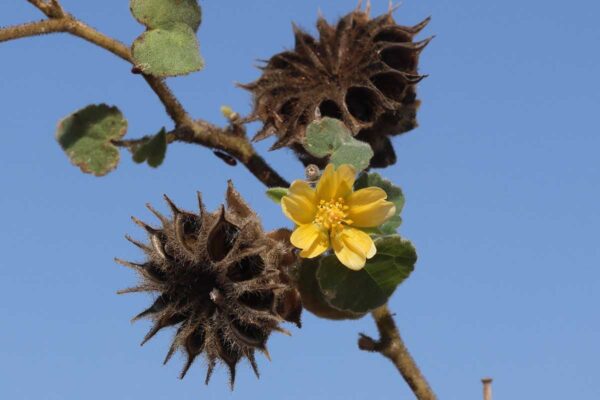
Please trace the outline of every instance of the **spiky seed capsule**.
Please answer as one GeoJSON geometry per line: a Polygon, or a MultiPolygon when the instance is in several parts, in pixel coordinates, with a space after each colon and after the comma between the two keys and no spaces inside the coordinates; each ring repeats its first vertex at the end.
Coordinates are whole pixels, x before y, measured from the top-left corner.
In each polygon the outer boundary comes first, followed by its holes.
{"type": "Polygon", "coordinates": [[[146,252],[147,259],[142,265],[116,260],[121,264],[134,268],[141,277],[140,285],[120,292],[155,292],[157,296],[153,304],[133,319],[151,318],[155,323],[144,339],[142,345],[165,327],[179,325],[165,360],[165,364],[178,348],[187,354],[187,360],[181,374],[182,379],[196,358],[204,353],[208,361],[207,383],[218,360],[229,367],[231,388],[233,388],[237,363],[246,356],[258,377],[258,371],[255,359],[255,350],[268,354],[266,343],[272,331],[287,332],[278,325],[284,320],[300,324],[301,304],[298,292],[291,286],[286,270],[297,260],[289,242],[290,231],[281,230],[265,234],[256,215],[243,200],[230,181],[227,192],[227,206],[213,213],[206,212],[199,195],[200,212],[196,214],[180,210],[172,201],[165,196],[173,215],[169,219],[148,206],[161,221],[162,227],[154,228],[134,218],[149,234],[149,246],[133,241],[146,252]]]}
{"type": "Polygon", "coordinates": [[[274,55],[264,66],[262,76],[255,82],[242,86],[253,93],[254,109],[248,120],[260,120],[265,124],[253,140],[260,140],[276,133],[278,139],[272,148],[291,147],[306,165],[313,163],[323,168],[327,160],[313,158],[302,146],[307,126],[320,115],[341,119],[358,139],[368,142],[373,148],[375,155],[371,162],[372,167],[384,167],[395,163],[396,156],[388,136],[404,133],[417,126],[416,113],[420,103],[416,98],[416,84],[425,77],[418,74],[418,62],[420,53],[432,38],[417,43],[412,40],[428,24],[429,18],[414,27],[398,26],[392,16],[392,11],[373,19],[364,11],[357,9],[341,19],[335,27],[322,18],[318,19],[317,26],[320,36],[317,40],[294,25],[295,49],[274,55]]]}

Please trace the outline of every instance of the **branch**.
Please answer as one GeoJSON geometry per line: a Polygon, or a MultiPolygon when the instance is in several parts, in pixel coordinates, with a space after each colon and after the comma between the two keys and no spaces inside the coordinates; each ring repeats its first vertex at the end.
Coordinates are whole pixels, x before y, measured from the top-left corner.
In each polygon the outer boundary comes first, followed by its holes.
{"type": "Polygon", "coordinates": [[[379,353],[392,361],[412,390],[418,400],[436,400],[436,397],[425,378],[420,371],[414,360],[408,351],[401,337],[398,329],[387,306],[387,304],[373,311],[372,315],[376,323],[381,338],[377,341],[366,335],[362,334],[358,342],[359,348],[366,351],[379,353]]]}
{"type": "MultiPolygon", "coordinates": [[[[245,137],[245,129],[240,125],[233,123],[227,128],[223,129],[215,126],[205,121],[197,120],[190,126],[181,127],[167,133],[167,142],[170,143],[178,141],[218,149],[226,152],[238,160],[247,160],[244,164],[259,180],[269,187],[275,187],[277,186],[288,187],[289,183],[268,165],[254,150],[245,137]],[[234,146],[229,146],[229,142],[235,142],[241,138],[248,147],[234,146]],[[219,140],[228,140],[221,144],[219,140]],[[207,142],[213,143],[207,146],[207,142]]],[[[129,140],[120,140],[111,142],[117,146],[133,150],[139,145],[150,139],[149,135],[141,138],[129,140]]]]}
{"type": "Polygon", "coordinates": [[[49,4],[43,0],[26,0],[33,5],[45,14],[49,18],[63,18],[66,14],[57,0],[50,0],[49,4]]]}
{"type": "MultiPolygon", "coordinates": [[[[240,129],[234,131],[238,134],[233,134],[229,128],[221,128],[202,120],[193,120],[162,79],[148,75],[142,74],[147,83],[157,95],[165,107],[166,111],[175,124],[176,128],[187,133],[176,136],[176,140],[197,144],[208,148],[221,150],[241,162],[253,174],[268,187],[290,185],[258,155],[242,129],[239,135],[240,129]]],[[[41,0],[27,0],[47,15],[49,19],[38,22],[19,25],[0,29],[0,43],[15,39],[59,32],[69,33],[88,41],[110,52],[131,64],[134,64],[130,49],[119,41],[109,37],[64,12],[57,0],[51,0],[49,4],[41,0]]]]}

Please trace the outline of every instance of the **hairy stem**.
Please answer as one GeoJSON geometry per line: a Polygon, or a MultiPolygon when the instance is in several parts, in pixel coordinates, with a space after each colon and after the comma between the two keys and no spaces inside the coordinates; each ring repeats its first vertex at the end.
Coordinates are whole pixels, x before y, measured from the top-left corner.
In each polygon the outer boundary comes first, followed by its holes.
{"type": "Polygon", "coordinates": [[[387,306],[387,304],[373,311],[372,315],[376,323],[380,337],[378,341],[362,333],[358,343],[361,350],[379,353],[389,359],[396,367],[415,395],[418,400],[435,400],[436,397],[405,345],[400,335],[399,331],[387,306]]]}
{"type": "MultiPolygon", "coordinates": [[[[243,128],[233,129],[221,128],[202,120],[194,120],[187,112],[162,79],[150,75],[142,74],[148,84],[159,98],[177,128],[186,133],[175,136],[176,140],[197,144],[208,148],[220,150],[230,155],[246,166],[248,170],[267,186],[290,186],[287,182],[258,154],[247,138],[243,128]]],[[[133,60],[129,48],[119,41],[109,37],[64,12],[56,0],[47,3],[41,0],[27,0],[47,15],[50,19],[0,29],[0,42],[22,38],[60,32],[68,33],[85,40],[105,49],[133,65],[133,60]]]]}

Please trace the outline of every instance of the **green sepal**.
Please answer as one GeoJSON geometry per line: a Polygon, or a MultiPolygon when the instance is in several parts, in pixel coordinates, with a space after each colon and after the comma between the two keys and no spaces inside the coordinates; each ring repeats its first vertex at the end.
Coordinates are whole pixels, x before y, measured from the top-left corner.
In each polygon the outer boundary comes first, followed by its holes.
{"type": "Polygon", "coordinates": [[[149,166],[155,168],[161,165],[165,158],[167,147],[167,136],[165,128],[162,128],[160,132],[150,138],[135,149],[132,157],[134,162],[139,163],[147,162],[149,166]]]}
{"type": "Polygon", "coordinates": [[[277,204],[280,204],[283,197],[288,194],[288,188],[280,187],[274,187],[266,190],[266,195],[277,204]]]}
{"type": "Polygon", "coordinates": [[[119,149],[111,141],[121,139],[127,132],[127,121],[117,107],[100,104],[98,105],[90,105],[66,117],[59,122],[56,134],[56,138],[62,148],[70,159],[72,163],[80,168],[82,172],[102,176],[115,169],[120,159],[119,149]]]}

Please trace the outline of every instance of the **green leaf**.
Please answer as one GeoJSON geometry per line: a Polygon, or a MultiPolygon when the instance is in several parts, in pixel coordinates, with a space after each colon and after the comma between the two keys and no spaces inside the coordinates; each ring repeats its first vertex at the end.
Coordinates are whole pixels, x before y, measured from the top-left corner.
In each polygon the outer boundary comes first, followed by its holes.
{"type": "Polygon", "coordinates": [[[333,307],[328,303],[320,289],[316,276],[317,271],[319,267],[319,259],[303,259],[299,266],[297,286],[301,296],[303,307],[310,312],[319,317],[327,319],[336,320],[359,319],[367,313],[357,313],[349,311],[343,311],[333,307]]]}
{"type": "Polygon", "coordinates": [[[332,306],[340,310],[358,313],[366,313],[386,303],[388,297],[365,269],[357,271],[352,270],[341,264],[335,255],[329,255],[322,259],[316,274],[317,281],[326,301],[332,306]]]}
{"type": "Polygon", "coordinates": [[[155,168],[161,165],[164,160],[167,148],[167,138],[166,131],[163,127],[160,132],[139,146],[133,153],[133,160],[137,163],[142,163],[147,160],[148,165],[155,168]]]}
{"type": "Polygon", "coordinates": [[[288,189],[283,187],[275,187],[267,189],[266,194],[270,199],[279,204],[280,203],[282,198],[288,193],[288,189]]]}
{"type": "Polygon", "coordinates": [[[364,268],[358,271],[353,271],[341,264],[335,255],[326,256],[322,259],[316,274],[317,281],[325,300],[334,308],[344,311],[358,313],[366,313],[386,303],[398,285],[404,281],[413,270],[417,259],[416,251],[410,242],[401,238],[397,234],[379,238],[375,242],[378,252],[372,259],[368,260],[364,268]]]}
{"type": "Polygon", "coordinates": [[[307,128],[305,143],[304,148],[311,154],[316,157],[324,157],[330,155],[344,143],[352,140],[352,135],[345,125],[340,120],[332,118],[326,117],[312,122],[307,128]]]}
{"type": "Polygon", "coordinates": [[[130,0],[130,9],[134,17],[142,24],[149,28],[162,28],[177,23],[182,23],[188,25],[195,33],[200,25],[202,17],[201,9],[197,0],[130,0]]]}
{"type": "Polygon", "coordinates": [[[90,173],[98,176],[102,176],[115,169],[119,161],[120,157],[118,148],[111,143],[112,140],[117,140],[123,137],[127,130],[127,122],[118,108],[104,104],[88,106],[66,117],[59,122],[56,134],[56,138],[62,148],[68,156],[73,164],[78,166],[85,173],[90,173]]]}
{"type": "Polygon", "coordinates": [[[329,161],[337,167],[343,164],[349,164],[355,167],[359,171],[363,170],[369,166],[370,160],[374,154],[369,144],[356,140],[352,135],[349,129],[344,125],[342,121],[332,118],[327,117],[314,121],[308,126],[304,146],[307,151],[314,156],[320,158],[331,156],[329,161]]]}
{"type": "Polygon", "coordinates": [[[369,173],[363,172],[358,178],[355,183],[355,190],[357,190],[368,187],[379,187],[385,191],[387,195],[387,200],[393,202],[396,207],[396,212],[394,216],[389,219],[372,233],[377,233],[387,235],[394,234],[401,225],[402,219],[400,216],[405,203],[405,199],[402,191],[400,187],[396,186],[388,180],[383,178],[378,173],[369,173]]]}
{"type": "Polygon", "coordinates": [[[395,234],[402,223],[402,218],[398,215],[394,215],[385,222],[378,228],[381,234],[386,235],[390,235],[395,234]]]}
{"type": "Polygon", "coordinates": [[[374,154],[370,145],[364,142],[359,141],[351,137],[351,141],[343,144],[334,151],[329,161],[336,166],[336,168],[343,164],[350,164],[358,171],[366,169],[369,165],[370,161],[374,154]]]}
{"type": "Polygon", "coordinates": [[[204,66],[204,62],[199,52],[199,46],[197,38],[193,30],[185,24],[179,23],[166,28],[160,28],[149,30],[144,33],[135,40],[132,46],[132,53],[136,68],[144,73],[160,77],[178,76],[201,70],[204,66]]]}
{"type": "Polygon", "coordinates": [[[403,282],[413,272],[417,259],[417,255],[416,250],[410,241],[403,239],[398,235],[388,235],[376,239],[375,244],[377,248],[377,253],[372,259],[368,260],[364,268],[366,271],[388,297],[392,295],[397,286],[403,282]]]}

